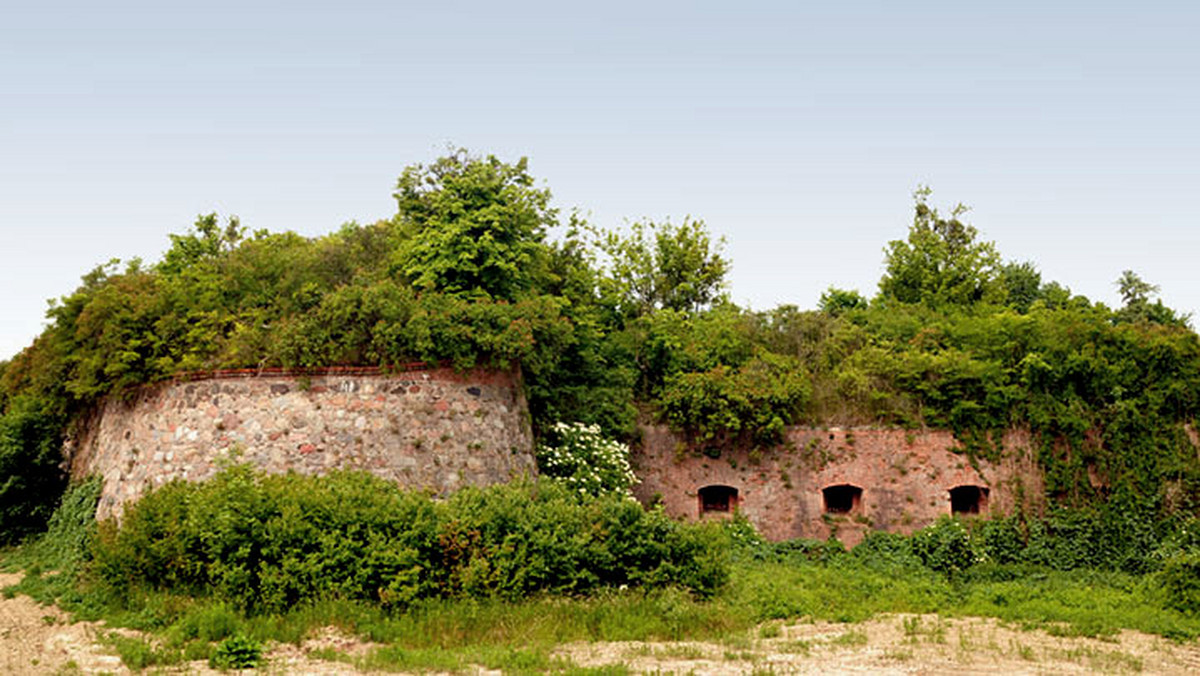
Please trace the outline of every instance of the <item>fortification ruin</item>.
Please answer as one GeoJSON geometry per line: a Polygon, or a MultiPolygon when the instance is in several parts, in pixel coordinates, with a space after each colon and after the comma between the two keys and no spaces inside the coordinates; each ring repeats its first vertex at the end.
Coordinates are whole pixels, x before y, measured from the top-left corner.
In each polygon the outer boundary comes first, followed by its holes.
{"type": "Polygon", "coordinates": [[[110,397],[79,425],[65,450],[73,477],[101,475],[104,484],[97,516],[119,515],[124,505],[142,496],[149,489],[176,478],[202,480],[211,477],[222,463],[235,458],[271,472],[323,473],[335,468],[363,469],[406,486],[442,493],[467,485],[487,485],[536,472],[527,407],[517,372],[475,371],[461,373],[442,368],[387,373],[371,368],[334,368],[295,373],[273,370],[215,372],[141,388],[128,398],[110,397]]]}
{"type": "MultiPolygon", "coordinates": [[[[518,372],[474,371],[462,373],[440,367],[389,373],[367,368],[344,368],[294,373],[279,371],[219,371],[142,388],[126,399],[111,397],[81,422],[67,448],[72,476],[100,475],[105,481],[97,516],[120,515],[124,505],[171,479],[202,480],[212,476],[223,462],[235,458],[271,472],[323,473],[336,468],[363,469],[403,485],[443,493],[468,485],[488,485],[536,473],[528,411],[518,372]]],[[[1041,483],[1027,433],[1011,432],[1003,439],[1005,461],[997,464],[965,455],[951,432],[936,430],[790,428],[784,444],[770,450],[722,449],[709,455],[689,450],[682,438],[661,426],[645,427],[632,459],[639,481],[634,492],[644,504],[661,503],[671,515],[685,519],[726,518],[741,512],[770,540],[837,537],[848,544],[858,543],[869,528],[910,533],[948,514],[972,515],[1011,511],[1023,497],[1041,495],[1041,483]]]]}
{"type": "Polygon", "coordinates": [[[928,525],[942,515],[1004,513],[1043,491],[1028,433],[1012,430],[1003,438],[1004,460],[998,464],[968,455],[949,431],[863,428],[849,429],[790,428],[782,445],[771,449],[722,448],[709,454],[694,451],[684,439],[663,427],[647,427],[632,460],[640,481],[634,491],[645,504],[661,503],[669,514],[685,519],[727,518],[736,511],[746,516],[764,536],[775,541],[800,537],[823,539],[833,535],[853,546],[871,529],[909,533],[928,525]]]}

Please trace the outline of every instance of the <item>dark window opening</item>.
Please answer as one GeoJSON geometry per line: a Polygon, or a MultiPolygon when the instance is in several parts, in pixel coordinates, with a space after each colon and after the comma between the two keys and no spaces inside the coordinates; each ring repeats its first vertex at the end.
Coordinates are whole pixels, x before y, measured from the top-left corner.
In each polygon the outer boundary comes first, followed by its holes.
{"type": "Polygon", "coordinates": [[[712,512],[730,512],[736,510],[738,499],[738,489],[723,485],[711,485],[699,489],[700,514],[712,512]]]}
{"type": "Polygon", "coordinates": [[[862,489],[856,486],[845,484],[826,487],[823,491],[825,512],[831,514],[848,514],[857,511],[861,503],[862,489]]]}
{"type": "Polygon", "coordinates": [[[955,487],[950,490],[951,510],[953,514],[978,514],[986,509],[988,496],[988,488],[968,485],[955,487]]]}

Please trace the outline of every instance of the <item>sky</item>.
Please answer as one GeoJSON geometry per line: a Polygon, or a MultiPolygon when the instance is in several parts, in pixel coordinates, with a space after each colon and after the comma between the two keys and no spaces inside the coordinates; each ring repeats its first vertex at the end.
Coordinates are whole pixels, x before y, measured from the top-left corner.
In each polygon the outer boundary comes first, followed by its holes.
{"type": "Polygon", "coordinates": [[[1097,301],[1120,305],[1114,281],[1127,268],[1160,287],[1165,304],[1200,317],[1200,198],[1200,2],[731,2],[454,2],[22,2],[3,0],[0,10],[0,361],[27,346],[43,327],[47,300],[71,293],[83,273],[112,258],[155,260],[203,212],[238,216],[246,227],[318,235],[353,220],[365,224],[394,214],[394,182],[406,165],[433,160],[452,145],[514,161],[523,155],[564,212],[577,208],[599,227],[619,228],[631,221],[699,218],[727,241],[732,300],[759,310],[787,303],[810,309],[829,285],[875,294],[887,242],[907,235],[914,188],[929,184],[936,206],[970,205],[969,221],[1008,259],[1034,262],[1043,275],[1097,301]]]}

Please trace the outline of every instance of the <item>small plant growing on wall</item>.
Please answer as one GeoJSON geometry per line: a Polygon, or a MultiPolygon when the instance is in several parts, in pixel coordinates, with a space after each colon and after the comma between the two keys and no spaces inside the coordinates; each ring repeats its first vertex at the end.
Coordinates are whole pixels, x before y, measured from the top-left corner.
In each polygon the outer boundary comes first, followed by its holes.
{"type": "Polygon", "coordinates": [[[562,482],[579,493],[597,496],[608,493],[630,493],[630,489],[637,480],[629,463],[629,450],[627,446],[614,440],[603,437],[599,427],[595,425],[557,423],[550,428],[547,441],[537,448],[537,460],[539,469],[543,474],[562,482]]]}

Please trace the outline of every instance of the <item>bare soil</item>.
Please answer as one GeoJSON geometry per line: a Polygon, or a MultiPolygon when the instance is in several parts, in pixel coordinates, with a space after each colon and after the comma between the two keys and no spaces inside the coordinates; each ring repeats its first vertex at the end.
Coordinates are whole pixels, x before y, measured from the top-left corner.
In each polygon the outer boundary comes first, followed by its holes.
{"type": "MultiPolygon", "coordinates": [[[[637,673],[724,674],[769,673],[971,674],[1049,674],[1108,673],[1200,674],[1200,642],[1176,643],[1154,636],[1128,631],[1109,639],[1054,636],[1043,630],[1024,630],[987,618],[941,618],[931,615],[890,615],[855,624],[797,622],[764,624],[750,635],[717,643],[693,642],[650,643],[644,642],[579,643],[561,647],[556,653],[584,667],[622,664],[637,673]]],[[[131,673],[100,639],[107,630],[102,623],[72,622],[63,611],[20,597],[0,600],[0,674],[124,674],[131,673]]],[[[360,674],[349,664],[321,660],[313,652],[335,652],[359,657],[373,647],[327,628],[299,646],[277,645],[269,648],[264,673],[295,674],[360,674]]],[[[159,670],[168,673],[214,674],[202,661],[159,670]]],[[[19,582],[19,575],[0,574],[0,588],[19,582]]]]}
{"type": "Polygon", "coordinates": [[[572,644],[559,653],[583,666],[623,663],[636,672],[719,674],[772,673],[971,674],[1049,674],[1108,673],[1200,674],[1200,645],[1195,641],[1183,644],[1129,630],[1109,640],[1055,636],[1043,630],[1022,630],[989,618],[946,619],[933,615],[890,615],[855,624],[808,623],[768,624],[759,627],[757,636],[723,643],[640,643],[572,644]]]}

